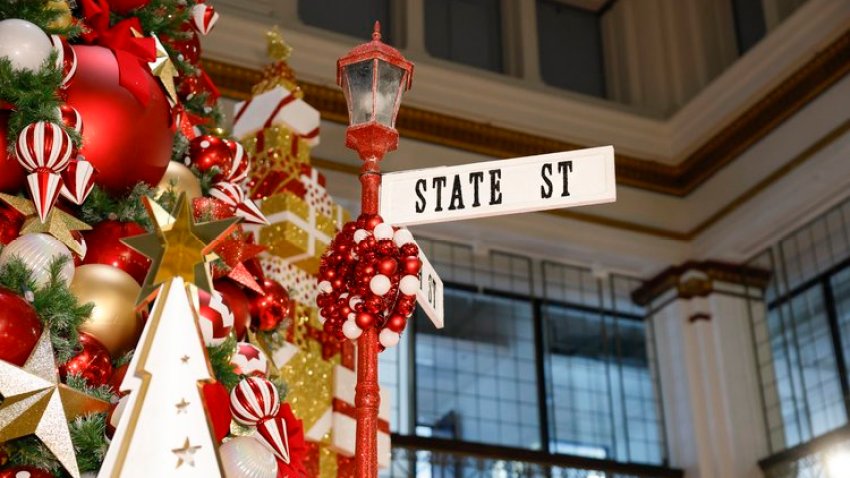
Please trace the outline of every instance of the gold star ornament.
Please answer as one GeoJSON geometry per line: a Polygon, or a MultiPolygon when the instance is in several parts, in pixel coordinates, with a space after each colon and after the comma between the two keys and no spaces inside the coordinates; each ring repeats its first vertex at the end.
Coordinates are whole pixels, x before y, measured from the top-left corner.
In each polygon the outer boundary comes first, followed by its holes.
{"type": "Polygon", "coordinates": [[[213,289],[210,274],[210,254],[235,228],[239,218],[230,218],[225,220],[196,224],[185,193],[181,193],[171,214],[173,220],[168,227],[157,220],[156,212],[151,199],[143,196],[143,201],[154,226],[154,232],[123,239],[125,244],[151,259],[152,263],[145,281],[139,303],[147,301],[159,287],[163,283],[174,277],[181,277],[188,283],[193,283],[199,288],[211,293],[213,289]]]}
{"type": "Polygon", "coordinates": [[[49,333],[43,333],[23,367],[19,367],[7,362],[0,360],[0,393],[5,398],[0,407],[0,443],[29,435],[35,435],[51,452],[72,477],[79,478],[80,474],[67,421],[86,414],[107,411],[109,404],[71,388],[59,382],[58,374],[55,363],[49,333]]]}
{"type": "Polygon", "coordinates": [[[26,218],[19,235],[30,233],[45,233],[54,237],[79,256],[84,257],[86,252],[84,244],[76,241],[71,233],[73,231],[90,230],[91,226],[56,207],[52,208],[43,224],[37,214],[35,206],[31,200],[16,196],[0,193],[0,200],[6,203],[26,218]]]}

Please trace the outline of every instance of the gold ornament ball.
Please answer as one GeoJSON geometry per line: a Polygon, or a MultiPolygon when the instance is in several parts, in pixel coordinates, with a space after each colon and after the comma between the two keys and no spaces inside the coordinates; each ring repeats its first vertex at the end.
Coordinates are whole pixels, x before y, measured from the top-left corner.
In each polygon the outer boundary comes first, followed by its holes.
{"type": "Polygon", "coordinates": [[[70,27],[73,21],[72,13],[68,2],[64,0],[49,0],[47,4],[48,9],[60,12],[60,14],[52,21],[48,25],[49,28],[56,29],[60,29],[70,27]]]}
{"type": "Polygon", "coordinates": [[[170,161],[163,177],[156,186],[157,196],[169,191],[169,189],[173,190],[175,196],[179,196],[181,192],[185,192],[188,200],[203,196],[202,193],[200,181],[188,167],[175,161],[170,161]]]}
{"type": "Polygon", "coordinates": [[[90,302],[94,303],[94,308],[89,319],[80,326],[80,331],[91,335],[107,348],[113,358],[117,358],[135,347],[144,325],[136,311],[136,302],[142,289],[129,274],[115,267],[99,264],[90,264],[77,267],[70,289],[82,304],[90,302]]]}

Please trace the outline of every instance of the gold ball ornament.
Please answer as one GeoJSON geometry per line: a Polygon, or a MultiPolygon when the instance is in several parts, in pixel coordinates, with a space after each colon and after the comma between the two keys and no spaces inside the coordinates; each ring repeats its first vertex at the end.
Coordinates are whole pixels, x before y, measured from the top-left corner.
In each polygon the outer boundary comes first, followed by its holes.
{"type": "Polygon", "coordinates": [[[69,289],[81,303],[94,302],[94,308],[89,319],[81,325],[79,330],[91,335],[107,348],[113,358],[117,358],[135,347],[144,325],[136,310],[136,302],[142,289],[131,275],[115,267],[99,264],[88,264],[77,268],[69,289]]]}
{"type": "Polygon", "coordinates": [[[67,1],[63,0],[48,0],[47,5],[48,9],[60,12],[60,14],[52,21],[48,25],[49,28],[54,29],[62,29],[71,26],[73,22],[72,12],[67,1]]]}
{"type": "Polygon", "coordinates": [[[202,196],[202,191],[200,181],[188,167],[175,161],[170,161],[167,167],[165,174],[156,186],[157,196],[172,190],[176,197],[185,191],[188,201],[202,196]]]}

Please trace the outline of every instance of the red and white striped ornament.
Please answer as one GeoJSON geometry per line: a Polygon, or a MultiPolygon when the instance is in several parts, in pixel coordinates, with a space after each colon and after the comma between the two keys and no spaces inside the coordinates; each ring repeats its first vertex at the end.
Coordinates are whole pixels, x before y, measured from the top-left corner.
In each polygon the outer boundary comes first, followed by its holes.
{"type": "Polygon", "coordinates": [[[16,145],[16,153],[19,163],[30,173],[27,178],[28,185],[41,221],[44,222],[59,196],[62,186],[62,179],[60,174],[68,165],[74,146],[70,137],[59,125],[52,122],[40,121],[27,126],[19,133],[16,145]]]}
{"type": "Polygon", "coordinates": [[[285,420],[281,418],[274,417],[269,419],[263,420],[257,424],[257,430],[260,436],[272,450],[278,458],[286,464],[290,464],[290,451],[289,447],[287,426],[285,420]]]}
{"type": "Polygon", "coordinates": [[[63,182],[62,187],[60,191],[63,197],[78,205],[82,204],[93,189],[96,171],[93,165],[81,155],[75,160],[70,162],[68,166],[61,174],[63,182]]]}
{"type": "Polygon", "coordinates": [[[245,152],[244,148],[237,140],[227,139],[225,142],[231,150],[232,156],[232,161],[229,176],[224,179],[228,182],[237,183],[243,180],[247,177],[250,164],[249,156],[245,152]]]}
{"type": "Polygon", "coordinates": [[[211,294],[202,290],[198,290],[198,302],[199,324],[205,344],[209,346],[214,346],[219,345],[226,340],[235,323],[234,316],[227,303],[223,295],[216,291],[211,294]]]}
{"type": "Polygon", "coordinates": [[[60,86],[65,87],[75,74],[77,67],[77,59],[76,54],[73,49],[64,38],[58,35],[51,35],[51,41],[55,50],[57,51],[56,66],[64,75],[60,86]]]}
{"type": "Polygon", "coordinates": [[[191,14],[192,24],[197,31],[203,35],[207,35],[212,29],[218,20],[220,15],[215,10],[213,7],[204,3],[199,3],[192,7],[191,14]]]}
{"type": "Polygon", "coordinates": [[[235,214],[241,217],[247,222],[257,224],[266,225],[270,224],[264,215],[248,196],[239,185],[226,181],[222,181],[213,185],[210,191],[209,195],[223,202],[233,208],[235,214]]]}
{"type": "Polygon", "coordinates": [[[258,377],[249,377],[240,381],[238,385],[230,393],[230,406],[235,420],[239,423],[246,426],[257,426],[261,421],[274,418],[279,411],[280,403],[278,391],[275,385],[267,379],[258,377]]]}

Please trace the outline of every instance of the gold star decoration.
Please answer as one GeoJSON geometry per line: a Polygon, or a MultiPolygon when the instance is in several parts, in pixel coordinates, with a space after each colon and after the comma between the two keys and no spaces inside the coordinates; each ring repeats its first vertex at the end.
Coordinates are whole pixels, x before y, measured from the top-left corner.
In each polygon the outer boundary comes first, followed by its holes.
{"type": "Polygon", "coordinates": [[[68,421],[85,414],[105,411],[110,407],[108,403],[68,387],[59,381],[49,334],[44,332],[22,368],[0,359],[0,393],[5,398],[0,407],[0,443],[29,435],[35,435],[51,452],[72,477],[79,478],[80,474],[68,425],[68,421]]]}
{"type": "Polygon", "coordinates": [[[171,214],[173,222],[168,229],[156,219],[155,209],[150,198],[143,196],[143,201],[154,226],[155,232],[122,239],[125,244],[151,259],[152,263],[145,281],[139,301],[141,303],[149,299],[161,284],[174,277],[181,277],[188,283],[193,283],[201,289],[211,293],[213,289],[210,274],[210,253],[234,230],[239,219],[238,217],[198,224],[193,221],[193,216],[185,193],[181,193],[171,214]]]}
{"type": "MultiPolygon", "coordinates": [[[[177,69],[157,35],[151,35],[155,42],[156,58],[147,64],[154,76],[157,76],[168,94],[172,107],[179,101],[177,96],[174,78],[179,76],[177,69]]],[[[140,38],[144,37],[143,33],[131,28],[131,32],[136,38],[140,38]]]]}
{"type": "Polygon", "coordinates": [[[178,457],[178,461],[176,467],[179,468],[184,462],[193,467],[195,466],[194,455],[202,446],[191,446],[188,438],[187,437],[182,447],[171,450],[178,457]]]}
{"type": "Polygon", "coordinates": [[[0,199],[26,217],[25,221],[20,231],[21,235],[29,233],[46,233],[54,237],[65,245],[72,251],[81,257],[85,257],[85,248],[83,244],[76,241],[71,233],[73,231],[90,230],[91,226],[56,207],[52,208],[43,224],[37,214],[36,208],[31,200],[16,196],[0,193],[0,199]]]}

